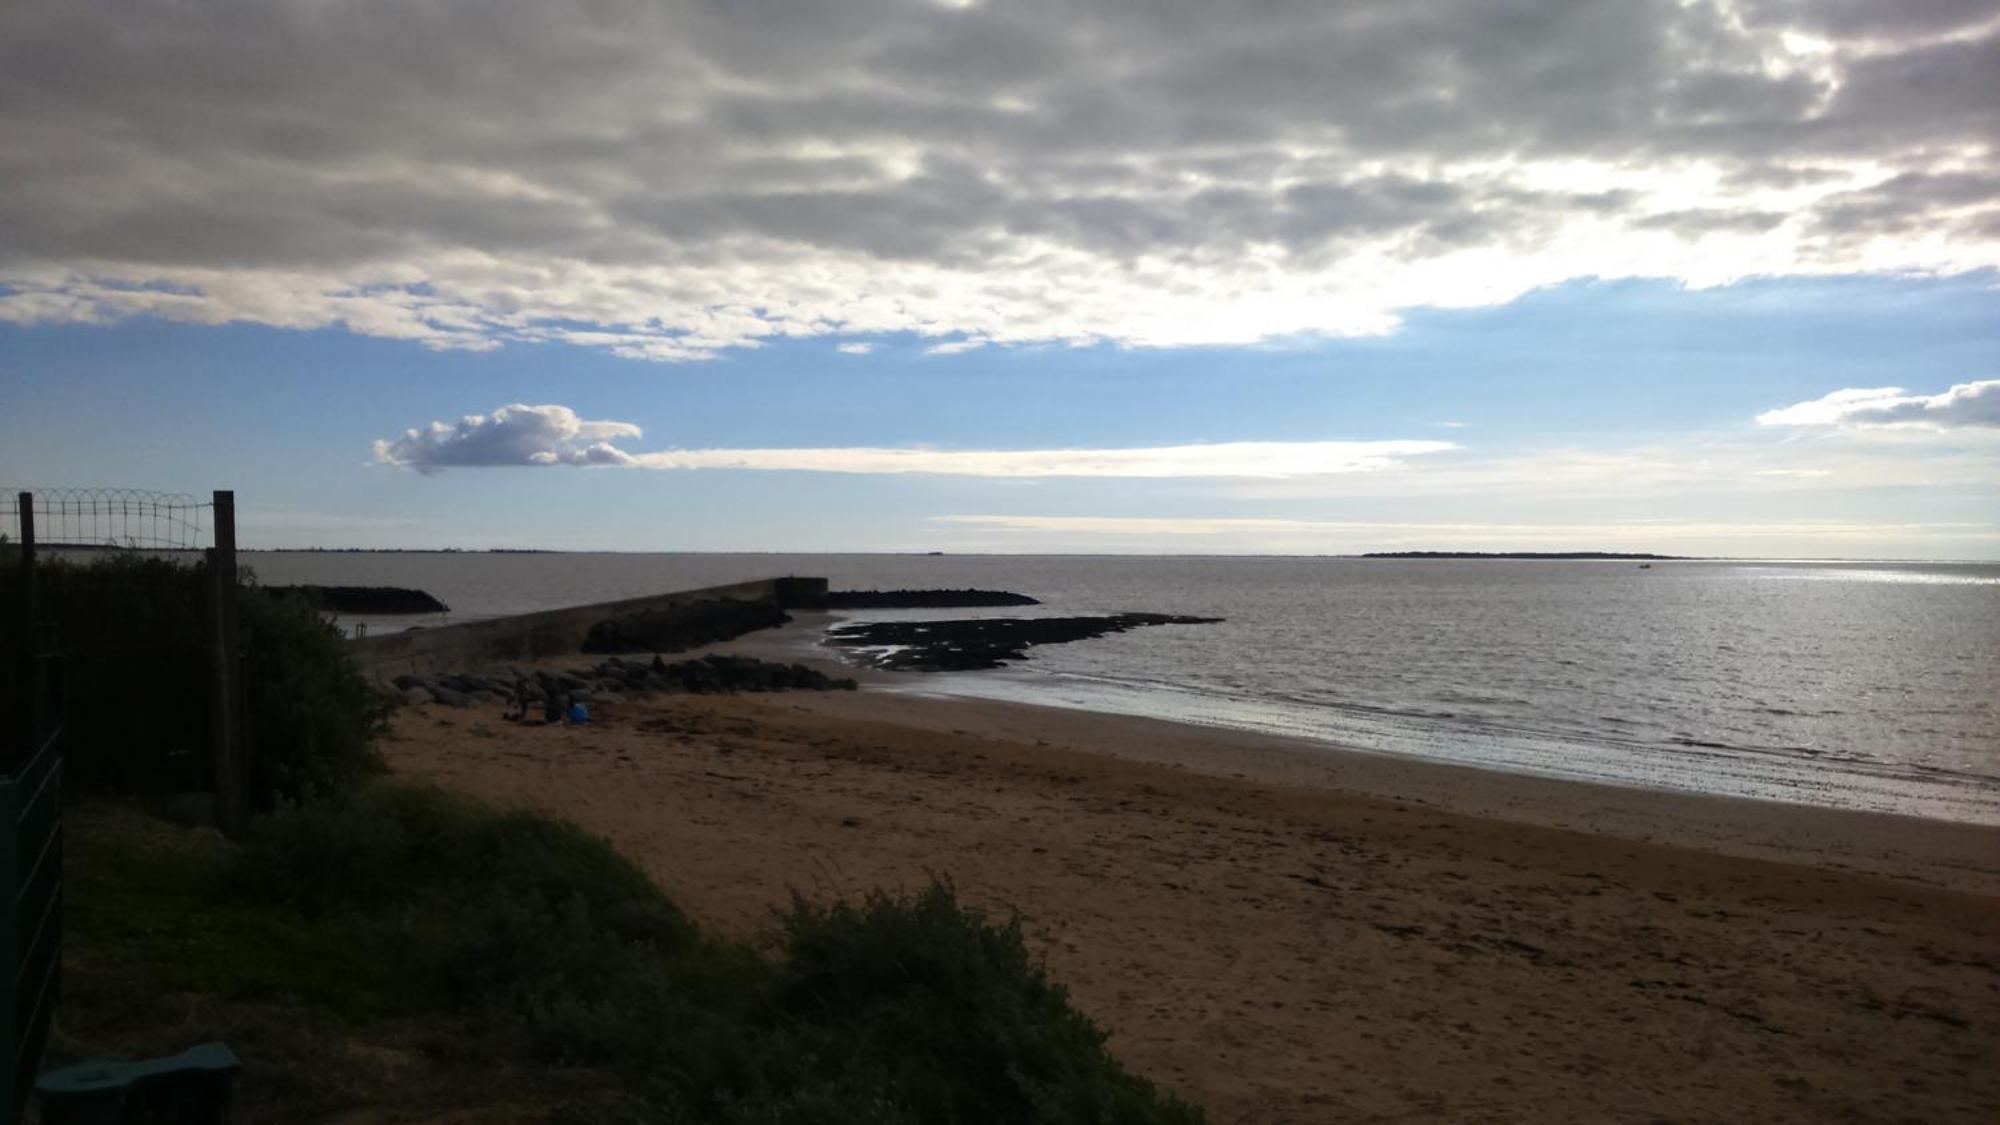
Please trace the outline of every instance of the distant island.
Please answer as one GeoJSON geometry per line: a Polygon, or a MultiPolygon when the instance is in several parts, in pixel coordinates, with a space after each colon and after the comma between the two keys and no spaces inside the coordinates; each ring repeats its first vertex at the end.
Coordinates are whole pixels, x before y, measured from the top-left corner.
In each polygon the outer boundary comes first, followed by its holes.
{"type": "Polygon", "coordinates": [[[1399,551],[1363,553],[1360,557],[1368,559],[1493,559],[1558,561],[1565,560],[1635,560],[1686,561],[1691,557],[1645,553],[1594,552],[1481,552],[1459,551],[1399,551]]]}

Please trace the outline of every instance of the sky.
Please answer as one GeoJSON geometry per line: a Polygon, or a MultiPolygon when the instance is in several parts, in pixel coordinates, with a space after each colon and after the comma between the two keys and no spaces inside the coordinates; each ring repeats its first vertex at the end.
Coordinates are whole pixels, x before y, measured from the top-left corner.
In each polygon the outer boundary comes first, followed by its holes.
{"type": "Polygon", "coordinates": [[[1374,550],[1622,550],[1768,557],[2000,558],[2000,0],[1386,0],[1353,3],[513,2],[14,0],[0,17],[0,485],[237,491],[241,539],[250,546],[527,547],[634,550],[1346,553],[1374,550]]]}

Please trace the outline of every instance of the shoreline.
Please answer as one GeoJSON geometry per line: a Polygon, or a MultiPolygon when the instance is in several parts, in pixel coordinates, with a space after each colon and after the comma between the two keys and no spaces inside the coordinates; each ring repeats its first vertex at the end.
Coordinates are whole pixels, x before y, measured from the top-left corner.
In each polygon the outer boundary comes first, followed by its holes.
{"type": "Polygon", "coordinates": [[[925,672],[890,672],[842,660],[814,640],[833,614],[797,614],[793,624],[702,650],[795,662],[860,680],[862,691],[842,697],[800,696],[794,702],[829,716],[885,721],[935,733],[967,733],[1072,749],[1281,787],[1317,789],[1414,804],[1459,814],[1762,859],[1840,868],[1985,894],[2000,895],[2000,826],[1902,814],[1542,775],[1378,751],[1315,738],[1056,705],[924,691],[925,672]]]}
{"type": "Polygon", "coordinates": [[[792,700],[792,708],[830,718],[881,723],[934,734],[964,735],[1057,748],[1267,786],[1364,797],[1476,818],[1787,863],[1844,869],[2000,897],[2000,827],[1874,812],[1552,778],[1385,754],[1283,736],[1072,708],[865,688],[859,692],[792,700]]]}
{"type": "Polygon", "coordinates": [[[864,690],[728,696],[665,695],[606,703],[584,727],[514,726],[489,713],[422,704],[400,710],[381,749],[398,775],[572,819],[632,857],[693,917],[756,941],[795,892],[817,899],[952,880],[966,902],[1021,919],[1028,942],[1133,1069],[1207,1105],[1215,1122],[1273,1123],[1365,1120],[1854,1119],[1989,1120],[2000,1099],[2000,1073],[1985,1065],[2000,1039],[2000,880],[1989,867],[2000,833],[1893,817],[1759,806],[1616,791],[1358,754],[1315,772],[1277,741],[1120,716],[864,690]]]}

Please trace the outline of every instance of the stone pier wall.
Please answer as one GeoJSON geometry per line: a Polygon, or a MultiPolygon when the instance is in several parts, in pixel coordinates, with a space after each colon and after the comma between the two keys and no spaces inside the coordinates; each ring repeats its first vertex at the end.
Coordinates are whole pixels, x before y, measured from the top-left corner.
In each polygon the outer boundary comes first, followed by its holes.
{"type": "Polygon", "coordinates": [[[657,614],[723,600],[772,603],[781,608],[812,608],[825,605],[826,579],[790,577],[755,580],[732,584],[361,638],[348,642],[350,652],[364,675],[381,682],[402,674],[423,675],[578,653],[592,627],[603,621],[640,613],[657,614]]]}

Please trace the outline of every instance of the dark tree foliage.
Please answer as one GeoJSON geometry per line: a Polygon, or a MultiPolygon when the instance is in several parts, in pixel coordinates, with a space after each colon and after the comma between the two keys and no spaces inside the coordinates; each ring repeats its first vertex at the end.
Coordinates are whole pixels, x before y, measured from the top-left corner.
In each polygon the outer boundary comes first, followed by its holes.
{"type": "MultiPolygon", "coordinates": [[[[201,791],[213,785],[209,748],[211,667],[205,646],[207,576],[203,567],[152,556],[118,553],[78,561],[44,557],[37,566],[38,617],[53,628],[50,639],[62,660],[66,783],[80,791],[107,794],[201,791]]],[[[380,703],[346,657],[342,637],[302,599],[272,594],[247,581],[238,588],[239,635],[244,655],[247,725],[260,804],[338,788],[380,768],[369,740],[382,715],[380,703]]],[[[12,698],[23,669],[14,656],[22,628],[17,615],[22,573],[17,554],[0,551],[0,596],[10,608],[6,659],[0,666],[12,698]]]]}

